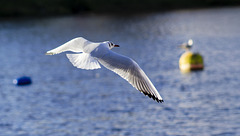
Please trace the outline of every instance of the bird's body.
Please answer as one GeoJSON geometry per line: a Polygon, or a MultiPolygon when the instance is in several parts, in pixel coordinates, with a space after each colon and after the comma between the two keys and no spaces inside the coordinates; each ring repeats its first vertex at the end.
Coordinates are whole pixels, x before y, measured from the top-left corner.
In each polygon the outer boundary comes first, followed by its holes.
{"type": "Polygon", "coordinates": [[[72,40],[54,49],[47,52],[46,55],[52,55],[67,51],[77,52],[77,54],[67,54],[67,56],[70,61],[75,67],[89,70],[101,68],[102,67],[98,64],[100,63],[101,64],[108,69],[116,73],[126,80],[134,87],[141,92],[158,102],[163,102],[162,98],[152,83],[149,79],[144,72],[135,61],[130,58],[117,53],[110,50],[114,47],[118,47],[120,46],[116,45],[109,41],[98,43],[91,42],[81,37],[72,40]]]}
{"type": "Polygon", "coordinates": [[[193,42],[192,38],[191,40],[190,38],[187,43],[184,43],[180,45],[180,48],[182,48],[186,50],[187,51],[188,51],[192,48],[193,42]]]}

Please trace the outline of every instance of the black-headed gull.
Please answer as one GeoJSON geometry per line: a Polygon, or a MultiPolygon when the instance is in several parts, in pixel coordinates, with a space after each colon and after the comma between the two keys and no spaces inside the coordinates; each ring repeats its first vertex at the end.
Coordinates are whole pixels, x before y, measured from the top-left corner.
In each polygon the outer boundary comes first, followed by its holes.
{"type": "Polygon", "coordinates": [[[77,54],[66,54],[68,58],[73,65],[78,68],[90,70],[101,68],[99,64],[99,62],[108,69],[116,73],[126,80],[134,87],[141,92],[158,102],[163,102],[163,100],[157,90],[144,72],[135,61],[130,58],[114,52],[110,50],[114,47],[118,47],[120,46],[108,41],[97,43],[91,42],[81,37],[77,38],[73,39],[66,43],[58,47],[47,52],[46,55],[52,55],[67,51],[77,52],[77,54]]]}
{"type": "Polygon", "coordinates": [[[187,51],[188,51],[192,48],[193,42],[192,38],[191,40],[190,38],[187,43],[184,43],[180,45],[180,48],[182,48],[186,50],[187,51]]]}

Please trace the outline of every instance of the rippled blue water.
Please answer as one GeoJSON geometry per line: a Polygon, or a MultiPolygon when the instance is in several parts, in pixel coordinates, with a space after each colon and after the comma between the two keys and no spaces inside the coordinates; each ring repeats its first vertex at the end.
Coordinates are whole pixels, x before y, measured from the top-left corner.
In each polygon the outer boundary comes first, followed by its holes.
{"type": "Polygon", "coordinates": [[[165,136],[195,135],[224,136],[240,135],[240,60],[240,13],[240,8],[221,8],[219,9],[191,10],[182,10],[170,12],[133,15],[120,15],[116,16],[110,15],[100,15],[90,14],[77,16],[40,19],[12,19],[0,22],[0,110],[0,135],[9,136],[116,136],[154,136],[158,135],[165,136]],[[165,100],[163,104],[158,103],[140,93],[124,80],[112,72],[104,68],[92,71],[78,69],[72,66],[64,54],[45,56],[45,52],[60,45],[69,40],[78,36],[82,36],[92,41],[101,41],[110,40],[122,47],[112,50],[135,59],[149,77],[165,100]],[[176,47],[190,38],[194,39],[194,46],[193,51],[199,52],[204,56],[205,70],[188,74],[181,74],[178,67],[178,60],[183,51],[176,47]],[[30,76],[34,82],[29,86],[20,87],[13,85],[12,80],[21,76],[30,76]]]}

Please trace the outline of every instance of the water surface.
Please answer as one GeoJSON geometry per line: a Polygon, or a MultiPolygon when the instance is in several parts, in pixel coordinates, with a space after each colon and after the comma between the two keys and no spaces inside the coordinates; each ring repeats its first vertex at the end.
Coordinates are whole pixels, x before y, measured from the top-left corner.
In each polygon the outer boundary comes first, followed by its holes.
{"type": "Polygon", "coordinates": [[[13,19],[0,22],[0,81],[0,134],[6,136],[89,136],[136,136],[152,136],[207,135],[215,136],[222,135],[240,135],[240,91],[239,87],[240,77],[240,37],[240,8],[221,8],[219,9],[191,10],[182,10],[170,12],[133,15],[117,15],[119,16],[90,14],[76,16],[41,19],[13,19]],[[64,54],[45,56],[45,52],[60,45],[69,40],[81,36],[96,42],[108,40],[120,45],[122,47],[114,49],[114,51],[133,58],[144,70],[163,97],[165,102],[160,104],[145,96],[136,90],[124,80],[114,73],[104,68],[92,71],[78,69],[72,66],[64,54]],[[190,38],[194,40],[193,52],[200,52],[204,56],[205,70],[188,74],[181,74],[178,67],[178,60],[183,51],[176,47],[190,38]],[[20,87],[12,85],[12,80],[23,75],[31,76],[33,85],[20,87]]]}

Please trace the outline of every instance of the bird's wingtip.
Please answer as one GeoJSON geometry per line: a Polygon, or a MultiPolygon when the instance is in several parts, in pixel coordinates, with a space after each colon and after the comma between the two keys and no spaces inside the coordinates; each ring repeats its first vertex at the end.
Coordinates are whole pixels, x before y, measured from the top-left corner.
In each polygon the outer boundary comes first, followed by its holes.
{"type": "Polygon", "coordinates": [[[160,102],[161,103],[165,102],[163,101],[165,100],[157,100],[158,104],[160,102]]]}
{"type": "Polygon", "coordinates": [[[153,99],[159,103],[163,103],[164,101],[164,100],[156,98],[153,99]]]}
{"type": "Polygon", "coordinates": [[[50,52],[46,52],[45,55],[54,55],[54,53],[50,52]]]}
{"type": "Polygon", "coordinates": [[[159,99],[153,95],[149,94],[145,92],[142,92],[142,93],[150,98],[151,98],[155,101],[157,101],[159,103],[163,103],[165,101],[163,99],[159,99]]]}

